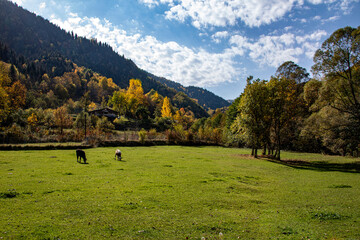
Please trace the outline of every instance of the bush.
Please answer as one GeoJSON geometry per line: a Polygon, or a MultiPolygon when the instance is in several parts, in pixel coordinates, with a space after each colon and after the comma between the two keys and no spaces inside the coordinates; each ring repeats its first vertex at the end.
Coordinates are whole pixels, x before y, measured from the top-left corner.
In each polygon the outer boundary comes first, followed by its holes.
{"type": "Polygon", "coordinates": [[[174,131],[168,129],[168,130],[165,131],[166,137],[167,137],[167,141],[170,143],[172,143],[176,142],[176,135],[174,131]]]}
{"type": "Polygon", "coordinates": [[[143,145],[145,143],[145,139],[147,135],[147,134],[146,130],[142,129],[138,132],[139,140],[143,145]]]}
{"type": "Polygon", "coordinates": [[[150,129],[148,133],[147,134],[147,138],[150,140],[156,139],[157,133],[156,129],[150,129]]]}
{"type": "Polygon", "coordinates": [[[106,118],[108,117],[103,116],[103,117],[97,120],[96,125],[96,129],[104,132],[107,132],[112,130],[115,129],[114,125],[106,118]]]}
{"type": "Polygon", "coordinates": [[[17,124],[13,124],[5,133],[5,141],[8,143],[19,143],[26,142],[27,140],[27,135],[25,134],[24,133],[23,129],[18,125],[17,124]]]}
{"type": "Polygon", "coordinates": [[[182,125],[178,124],[174,125],[174,130],[173,130],[175,134],[176,140],[176,142],[181,142],[185,141],[186,137],[186,131],[184,129],[182,125]]]}
{"type": "Polygon", "coordinates": [[[114,126],[115,124],[116,129],[121,130],[126,129],[126,128],[128,125],[129,121],[126,117],[122,116],[118,118],[116,118],[113,122],[114,126]]]}
{"type": "Polygon", "coordinates": [[[170,118],[166,118],[160,117],[162,118],[156,118],[156,123],[155,123],[158,130],[158,131],[162,132],[166,130],[171,128],[172,124],[172,120],[170,118]]]}

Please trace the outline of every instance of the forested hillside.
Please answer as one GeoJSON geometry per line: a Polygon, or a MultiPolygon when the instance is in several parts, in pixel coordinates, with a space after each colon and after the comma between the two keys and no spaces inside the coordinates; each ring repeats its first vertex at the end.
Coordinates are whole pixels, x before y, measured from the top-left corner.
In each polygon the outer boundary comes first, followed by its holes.
{"type": "MultiPolygon", "coordinates": [[[[0,41],[6,44],[18,54],[23,55],[31,60],[42,59],[52,55],[58,55],[70,60],[80,66],[83,66],[101,74],[101,75],[112,78],[117,85],[122,88],[127,88],[129,79],[140,79],[146,92],[154,89],[164,96],[173,97],[176,93],[157,81],[161,79],[138,68],[131,60],[119,55],[107,44],[99,42],[95,39],[90,40],[65,31],[54,25],[41,17],[27,11],[6,0],[0,0],[0,41]]],[[[192,87],[191,90],[174,83],[177,91],[182,91],[192,98],[197,98],[202,107],[215,109],[229,105],[225,100],[215,95],[208,92],[204,95],[200,94],[204,90],[192,87]]],[[[166,80],[168,84],[172,81],[166,80]]],[[[174,87],[167,84],[169,87],[174,87]]]]}
{"type": "Polygon", "coordinates": [[[204,107],[205,109],[209,108],[214,110],[220,108],[226,107],[230,105],[230,103],[222,98],[207,90],[202,88],[192,86],[186,87],[185,87],[180,84],[166,79],[161,77],[153,76],[153,78],[169,87],[173,88],[178,91],[184,92],[187,95],[197,100],[200,106],[204,107]]]}

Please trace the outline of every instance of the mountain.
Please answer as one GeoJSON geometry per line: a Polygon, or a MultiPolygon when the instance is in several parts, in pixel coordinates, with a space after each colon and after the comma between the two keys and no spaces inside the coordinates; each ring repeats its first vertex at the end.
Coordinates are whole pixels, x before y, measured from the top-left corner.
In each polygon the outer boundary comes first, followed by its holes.
{"type": "Polygon", "coordinates": [[[154,76],[152,75],[153,78],[158,81],[167,86],[175,89],[176,90],[184,93],[192,98],[197,100],[199,105],[205,108],[206,109],[211,108],[209,109],[214,109],[226,107],[230,105],[230,103],[222,98],[207,90],[199,87],[189,86],[190,87],[185,87],[177,82],[171,81],[165,78],[154,76]]]}
{"type": "MultiPolygon", "coordinates": [[[[176,95],[177,91],[185,92],[191,98],[197,99],[199,104],[206,108],[216,108],[230,105],[225,100],[206,90],[194,87],[183,87],[182,85],[163,78],[157,77],[137,67],[133,61],[117,54],[108,44],[99,42],[95,39],[90,39],[79,37],[75,34],[66,32],[47,20],[28,11],[7,0],[0,0],[0,41],[6,44],[17,53],[33,60],[42,59],[50,55],[59,55],[71,60],[79,66],[83,66],[101,74],[104,76],[112,78],[119,87],[124,88],[128,86],[129,79],[134,78],[141,80],[145,91],[147,92],[153,89],[157,91],[162,95],[172,98],[176,95]]],[[[204,109],[197,117],[207,116],[207,114],[204,109]]]]}

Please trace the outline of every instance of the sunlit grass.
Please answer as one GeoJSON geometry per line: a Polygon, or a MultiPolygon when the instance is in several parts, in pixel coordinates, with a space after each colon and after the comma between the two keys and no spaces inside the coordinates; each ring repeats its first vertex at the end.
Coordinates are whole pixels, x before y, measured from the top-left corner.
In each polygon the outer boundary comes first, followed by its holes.
{"type": "MultiPolygon", "coordinates": [[[[114,161],[115,148],[98,148],[85,150],[89,164],[77,164],[74,150],[23,151],[0,151],[0,238],[23,238],[99,239],[103,238],[126,239],[219,239],[272,239],[276,238],[285,239],[359,239],[360,205],[360,174],[348,172],[300,169],[249,157],[249,150],[214,147],[196,147],[163,146],[159,147],[145,147],[121,148],[123,155],[123,161],[114,161]]],[[[309,154],[287,153],[283,152],[282,157],[310,161],[333,161],[333,157],[309,154]]],[[[348,163],[350,159],[338,157],[336,163],[348,163]]]]}

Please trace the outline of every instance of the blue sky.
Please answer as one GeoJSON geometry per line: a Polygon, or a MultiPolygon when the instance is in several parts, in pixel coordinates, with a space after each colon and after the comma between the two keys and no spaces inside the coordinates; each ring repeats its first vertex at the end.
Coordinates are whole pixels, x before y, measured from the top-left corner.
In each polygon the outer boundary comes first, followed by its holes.
{"type": "Polygon", "coordinates": [[[356,27],[360,25],[360,0],[193,0],[76,0],[12,0],[22,7],[43,17],[69,31],[110,44],[119,54],[131,59],[141,68],[154,74],[180,83],[186,86],[192,85],[205,88],[226,99],[233,99],[239,96],[245,87],[247,76],[251,75],[256,78],[269,79],[284,61],[293,61],[310,72],[313,54],[320,46],[336,29],[348,26],[356,27]]]}

